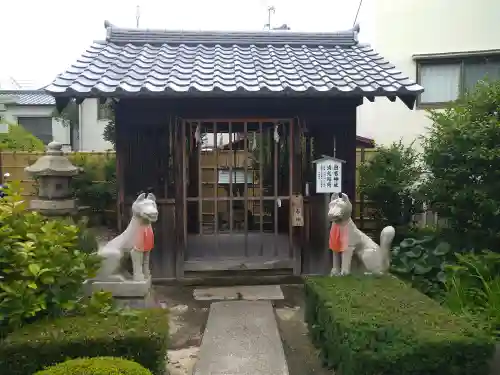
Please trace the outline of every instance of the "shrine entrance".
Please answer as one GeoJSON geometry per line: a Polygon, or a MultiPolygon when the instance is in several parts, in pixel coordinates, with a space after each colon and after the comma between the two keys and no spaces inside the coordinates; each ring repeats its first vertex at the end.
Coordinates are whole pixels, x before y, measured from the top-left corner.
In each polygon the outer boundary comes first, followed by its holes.
{"type": "Polygon", "coordinates": [[[185,243],[184,266],[185,271],[213,271],[237,269],[265,269],[294,268],[294,259],[300,256],[300,250],[294,240],[294,229],[291,218],[292,202],[296,199],[294,194],[301,194],[300,169],[294,155],[300,154],[300,133],[297,120],[279,119],[263,119],[259,120],[183,120],[182,125],[186,140],[184,146],[184,195],[185,199],[184,226],[185,243]]]}

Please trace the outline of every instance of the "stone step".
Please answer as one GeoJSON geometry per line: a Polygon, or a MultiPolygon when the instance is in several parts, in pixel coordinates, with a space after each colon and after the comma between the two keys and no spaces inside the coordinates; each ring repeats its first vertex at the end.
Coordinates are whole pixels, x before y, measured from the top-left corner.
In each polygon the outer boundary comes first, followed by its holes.
{"type": "Polygon", "coordinates": [[[256,285],[252,286],[236,286],[226,287],[204,288],[198,288],[193,291],[193,297],[197,300],[203,301],[218,300],[239,300],[239,299],[252,301],[257,300],[283,300],[284,296],[280,286],[278,285],[256,285]]]}
{"type": "Polygon", "coordinates": [[[212,303],[210,308],[209,315],[199,354],[198,361],[193,372],[194,375],[289,375],[281,339],[279,334],[275,316],[271,302],[267,301],[224,301],[212,303]]]}

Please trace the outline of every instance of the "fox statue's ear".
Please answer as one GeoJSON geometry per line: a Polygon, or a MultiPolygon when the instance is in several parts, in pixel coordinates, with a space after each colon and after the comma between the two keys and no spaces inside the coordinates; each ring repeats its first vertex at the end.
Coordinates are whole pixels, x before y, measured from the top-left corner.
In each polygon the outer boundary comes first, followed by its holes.
{"type": "Polygon", "coordinates": [[[136,201],[140,201],[145,199],[146,198],[146,194],[145,193],[141,193],[137,198],[136,201]]]}
{"type": "Polygon", "coordinates": [[[339,195],[345,202],[349,202],[349,199],[347,195],[343,193],[339,193],[339,195]]]}
{"type": "Polygon", "coordinates": [[[149,193],[147,196],[147,199],[150,200],[155,201],[156,203],[156,198],[154,194],[153,193],[149,193]]]}

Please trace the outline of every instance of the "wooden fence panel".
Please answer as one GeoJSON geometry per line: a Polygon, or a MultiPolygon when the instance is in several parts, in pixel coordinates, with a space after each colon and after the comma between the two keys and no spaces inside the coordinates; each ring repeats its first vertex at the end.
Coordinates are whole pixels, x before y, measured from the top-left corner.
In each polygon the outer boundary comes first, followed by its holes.
{"type": "MultiPolygon", "coordinates": [[[[23,189],[23,194],[29,202],[36,194],[35,181],[24,171],[25,167],[34,163],[44,153],[16,152],[0,152],[0,171],[3,173],[10,173],[10,180],[19,180],[23,189]]],[[[370,218],[370,202],[365,200],[358,193],[355,198],[355,219],[359,227],[363,230],[371,231],[375,229],[375,224],[370,218]]],[[[116,156],[114,152],[104,152],[100,153],[94,152],[70,152],[66,154],[77,164],[79,160],[106,159],[116,156]]],[[[358,166],[365,161],[373,157],[376,151],[375,149],[366,149],[358,148],[356,161],[358,166]]],[[[213,165],[210,153],[203,153],[202,165],[213,165]]],[[[359,170],[356,174],[356,184],[359,185],[359,170]]],[[[219,151],[224,155],[225,151],[219,151]]]]}
{"type": "MultiPolygon", "coordinates": [[[[36,195],[36,187],[35,182],[28,173],[25,172],[25,168],[35,162],[40,157],[44,155],[44,153],[36,152],[0,152],[0,171],[2,176],[6,173],[10,173],[9,181],[20,181],[22,190],[22,194],[28,202],[36,195]]],[[[111,157],[114,157],[114,152],[104,152],[100,153],[94,152],[70,152],[65,154],[74,161],[81,159],[99,159],[104,160],[111,157]]]]}

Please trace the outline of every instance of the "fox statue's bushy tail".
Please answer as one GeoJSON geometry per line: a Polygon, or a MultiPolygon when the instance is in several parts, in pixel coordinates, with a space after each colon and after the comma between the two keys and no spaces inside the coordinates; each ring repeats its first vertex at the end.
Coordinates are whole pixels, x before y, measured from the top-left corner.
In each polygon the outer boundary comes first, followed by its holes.
{"type": "Polygon", "coordinates": [[[387,226],[381,231],[380,238],[380,250],[382,254],[383,258],[383,263],[384,272],[388,272],[390,267],[391,250],[391,246],[395,236],[395,228],[391,226],[387,226]]]}

